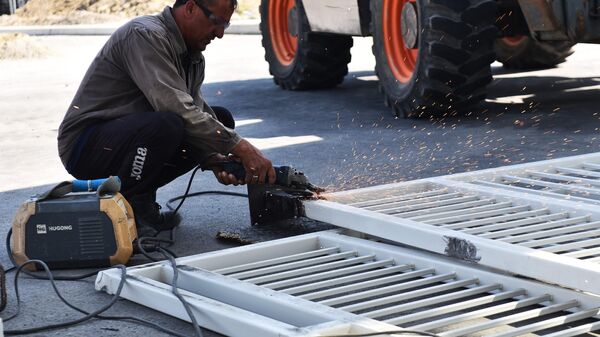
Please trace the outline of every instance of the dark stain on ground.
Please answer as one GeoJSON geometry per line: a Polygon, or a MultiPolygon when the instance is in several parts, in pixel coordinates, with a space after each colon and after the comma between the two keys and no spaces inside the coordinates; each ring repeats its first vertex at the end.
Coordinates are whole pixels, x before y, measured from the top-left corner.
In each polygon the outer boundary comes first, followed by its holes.
{"type": "Polygon", "coordinates": [[[256,225],[233,231],[229,230],[222,230],[217,233],[217,239],[240,244],[248,244],[272,240],[292,236],[333,229],[337,227],[325,223],[303,217],[288,220],[256,225]]]}

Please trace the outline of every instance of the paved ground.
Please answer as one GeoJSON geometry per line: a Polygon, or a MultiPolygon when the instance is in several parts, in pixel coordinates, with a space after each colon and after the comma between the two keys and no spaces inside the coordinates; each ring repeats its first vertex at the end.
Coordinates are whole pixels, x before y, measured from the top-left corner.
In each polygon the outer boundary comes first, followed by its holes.
{"type": "MultiPolygon", "coordinates": [[[[310,92],[289,92],[278,89],[270,79],[258,36],[229,36],[213,44],[206,53],[208,68],[204,93],[210,104],[227,106],[236,114],[239,132],[261,146],[275,163],[292,164],[301,169],[317,184],[339,190],[414,179],[599,151],[600,144],[598,94],[600,87],[600,46],[581,45],[566,64],[556,69],[536,72],[508,73],[495,64],[496,79],[490,88],[489,100],[472,113],[458,117],[426,120],[405,120],[393,118],[377,91],[369,39],[356,39],[349,77],[338,89],[310,92]]],[[[85,70],[106,37],[67,37],[55,36],[38,39],[54,51],[54,56],[41,60],[18,61],[0,60],[0,235],[5,235],[17,207],[29,196],[46,190],[52,184],[68,178],[56,155],[56,130],[85,70]]],[[[251,238],[263,240],[324,228],[319,225],[307,222],[284,228],[250,228],[246,199],[227,197],[207,197],[188,201],[183,210],[184,224],[176,233],[175,253],[187,255],[228,247],[214,239],[216,232],[223,229],[241,232],[251,238]]],[[[22,316],[4,325],[9,329],[67,320],[78,315],[62,305],[45,282],[22,279],[23,302],[22,316]]],[[[153,330],[128,323],[94,321],[71,329],[42,334],[46,336],[120,336],[161,335],[153,330]]],[[[76,304],[91,309],[108,302],[108,295],[93,291],[93,278],[82,282],[60,283],[61,291],[76,304]]],[[[193,333],[188,324],[122,300],[110,313],[117,315],[135,314],[187,334],[193,333]]],[[[158,192],[162,202],[182,193],[190,176],[185,176],[158,192]]],[[[201,174],[194,181],[192,190],[221,189],[210,174],[201,174]]],[[[14,293],[11,285],[8,312],[14,311],[14,293]]],[[[9,265],[6,253],[0,253],[0,260],[4,266],[9,265]]],[[[243,193],[244,188],[222,188],[243,193]]]]}

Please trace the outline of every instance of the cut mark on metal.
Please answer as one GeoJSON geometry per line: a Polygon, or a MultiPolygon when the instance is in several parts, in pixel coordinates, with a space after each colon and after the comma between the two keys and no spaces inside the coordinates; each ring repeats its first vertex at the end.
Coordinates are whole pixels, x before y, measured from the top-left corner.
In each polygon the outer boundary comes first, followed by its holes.
{"type": "Polygon", "coordinates": [[[470,262],[479,262],[481,259],[481,257],[477,256],[478,251],[476,246],[471,242],[467,240],[459,238],[454,237],[444,236],[444,240],[447,244],[445,250],[445,254],[451,257],[470,262]]]}

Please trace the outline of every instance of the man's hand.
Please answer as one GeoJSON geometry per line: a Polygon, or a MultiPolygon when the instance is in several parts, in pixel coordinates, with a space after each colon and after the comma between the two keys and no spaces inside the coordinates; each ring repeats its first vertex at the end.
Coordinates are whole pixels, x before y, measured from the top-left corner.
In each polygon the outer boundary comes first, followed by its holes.
{"type": "Polygon", "coordinates": [[[211,168],[217,180],[221,183],[225,185],[235,185],[235,186],[244,184],[244,180],[238,180],[234,175],[227,172],[223,170],[223,168],[218,164],[231,160],[235,160],[235,158],[225,156],[221,154],[214,154],[207,160],[203,163],[202,167],[211,168]]]}
{"type": "Polygon", "coordinates": [[[233,185],[235,186],[244,184],[244,181],[240,180],[239,180],[232,174],[230,174],[217,168],[212,168],[213,172],[218,181],[222,184],[227,185],[233,185]]]}
{"type": "Polygon", "coordinates": [[[274,169],[270,160],[265,157],[260,150],[255,147],[243,138],[232,150],[232,154],[239,158],[246,171],[245,183],[262,183],[260,184],[267,182],[273,184],[276,178],[276,174],[274,169]]]}

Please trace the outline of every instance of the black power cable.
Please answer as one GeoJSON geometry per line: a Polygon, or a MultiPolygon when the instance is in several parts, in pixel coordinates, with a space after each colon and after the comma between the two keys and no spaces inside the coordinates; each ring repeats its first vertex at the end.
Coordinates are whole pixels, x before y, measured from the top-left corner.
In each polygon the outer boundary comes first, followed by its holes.
{"type": "MultiPolygon", "coordinates": [[[[49,272],[53,280],[70,281],[81,280],[95,275],[101,270],[95,270],[95,271],[79,275],[71,276],[61,276],[55,275],[48,271],[45,273],[48,274],[49,272]]],[[[6,239],[6,248],[8,256],[10,260],[14,267],[19,267],[19,264],[15,261],[12,253],[11,244],[10,240],[12,235],[12,228],[10,228],[7,234],[6,239]]],[[[49,276],[45,276],[38,275],[27,270],[23,269],[22,272],[33,278],[43,280],[50,280],[49,276]]],[[[12,271],[12,268],[8,270],[12,271]]],[[[39,261],[38,259],[34,261],[39,261]]]]}
{"type": "Polygon", "coordinates": [[[177,297],[184,307],[191,321],[195,331],[197,337],[203,337],[200,327],[191,309],[191,306],[179,292],[177,284],[178,277],[179,273],[178,274],[179,269],[176,262],[174,257],[166,250],[159,246],[158,249],[169,261],[173,270],[173,278],[171,284],[172,288],[171,292],[177,297]]]}
{"type": "MultiPolygon", "coordinates": [[[[174,217],[178,212],[187,198],[202,195],[207,195],[211,194],[220,195],[235,196],[248,198],[248,194],[241,193],[222,191],[204,191],[189,193],[194,178],[197,171],[202,168],[198,165],[193,171],[190,177],[184,194],[168,200],[166,204],[167,208],[173,212],[174,217]],[[181,200],[176,207],[172,205],[176,200],[181,200]]],[[[169,239],[174,242],[174,228],[169,231],[169,239]]]]}
{"type": "MultiPolygon", "coordinates": [[[[57,276],[52,273],[47,265],[42,260],[31,260],[27,261],[22,265],[17,264],[12,254],[10,241],[12,233],[12,229],[10,229],[7,235],[6,242],[7,251],[9,258],[13,265],[7,272],[14,270],[18,270],[15,276],[15,289],[17,300],[17,311],[12,315],[4,319],[4,321],[9,321],[19,315],[20,311],[20,297],[18,289],[18,276],[21,272],[36,279],[45,280],[50,281],[53,288],[59,297],[65,304],[73,309],[82,313],[87,317],[92,314],[94,318],[106,320],[123,321],[128,321],[149,327],[168,334],[179,337],[187,337],[187,336],[147,320],[131,316],[103,316],[98,314],[90,313],[71,304],[59,293],[55,283],[56,280],[69,281],[81,280],[96,275],[100,270],[81,275],[73,276],[57,276]],[[23,268],[28,264],[35,264],[41,266],[44,270],[45,276],[34,274],[23,268]]],[[[78,320],[66,325],[52,325],[36,328],[34,332],[32,329],[19,330],[12,330],[13,334],[28,334],[43,331],[67,327],[81,323],[85,321],[78,320]]],[[[152,261],[158,261],[148,254],[148,248],[143,248],[143,242],[148,241],[156,243],[173,243],[166,239],[142,237],[137,240],[138,248],[142,254],[152,261]]],[[[163,247],[160,248],[172,256],[176,256],[173,252],[163,247]]],[[[120,293],[120,289],[116,295],[117,297],[120,293]]],[[[122,282],[126,278],[122,277],[122,282]]],[[[154,245],[154,251],[157,251],[154,245]]],[[[6,333],[10,334],[11,330],[6,333]]]]}
{"type": "Polygon", "coordinates": [[[181,204],[185,201],[186,198],[191,197],[202,195],[206,195],[211,194],[218,195],[235,196],[248,198],[248,194],[234,192],[222,191],[213,191],[209,190],[207,191],[201,191],[182,195],[168,200],[167,205],[167,207],[171,210],[173,210],[173,205],[172,207],[171,203],[175,202],[173,201],[182,200],[178,206],[177,205],[177,210],[179,209],[181,204]]]}
{"type": "MultiPolygon", "coordinates": [[[[49,330],[67,327],[84,322],[111,308],[118,300],[126,279],[126,267],[123,265],[118,265],[122,272],[121,280],[113,298],[108,304],[92,312],[88,313],[83,317],[72,321],[32,328],[16,330],[6,330],[3,332],[7,335],[18,335],[29,334],[49,330]]],[[[45,271],[49,279],[54,290],[60,299],[71,308],[76,308],[64,298],[56,286],[53,275],[47,265],[42,260],[28,260],[17,268],[15,275],[14,285],[17,301],[17,311],[12,315],[4,319],[4,321],[8,321],[16,317],[20,312],[20,297],[18,284],[19,276],[25,266],[32,264],[41,265],[45,271]]]]}
{"type": "Polygon", "coordinates": [[[187,337],[187,335],[182,334],[147,320],[131,316],[102,316],[101,313],[109,309],[115,304],[119,297],[126,278],[126,271],[125,266],[121,265],[114,266],[121,268],[122,274],[120,283],[113,299],[110,303],[102,308],[91,313],[77,307],[66,300],[59,291],[56,285],[55,280],[47,265],[43,261],[37,260],[29,260],[17,268],[14,284],[17,301],[17,310],[14,314],[2,320],[9,321],[20,315],[20,297],[18,283],[19,274],[24,271],[25,265],[34,263],[42,266],[47,275],[47,280],[49,280],[55,292],[61,301],[71,308],[84,314],[84,317],[74,321],[57,324],[43,326],[35,328],[16,330],[5,330],[6,335],[18,335],[29,334],[49,330],[64,328],[82,323],[92,318],[95,318],[103,320],[128,321],[149,327],[168,334],[179,337],[187,337]]]}
{"type": "Polygon", "coordinates": [[[183,204],[190,190],[191,186],[192,183],[196,173],[201,167],[198,165],[193,171],[188,182],[188,184],[184,193],[182,197],[180,198],[182,199],[178,205],[174,210],[171,208],[170,204],[171,200],[167,203],[167,207],[173,211],[173,214],[177,214],[177,213],[183,204]]]}
{"type": "Polygon", "coordinates": [[[159,261],[148,253],[150,252],[154,252],[158,251],[158,247],[166,251],[173,256],[177,257],[174,253],[165,247],[161,246],[160,247],[160,243],[165,243],[169,245],[175,244],[173,240],[166,239],[154,237],[139,237],[134,243],[137,249],[135,252],[140,253],[145,256],[148,260],[155,262],[159,261]],[[155,244],[148,247],[145,247],[145,242],[151,242],[155,244]]]}
{"type": "Polygon", "coordinates": [[[192,173],[187,185],[186,190],[184,194],[168,200],[166,206],[176,214],[179,210],[187,198],[200,195],[212,194],[223,195],[244,197],[248,198],[247,194],[233,192],[221,191],[204,191],[189,193],[194,176],[201,167],[197,166],[192,173]],[[172,203],[178,200],[181,200],[177,206],[173,208],[172,203]]]}

